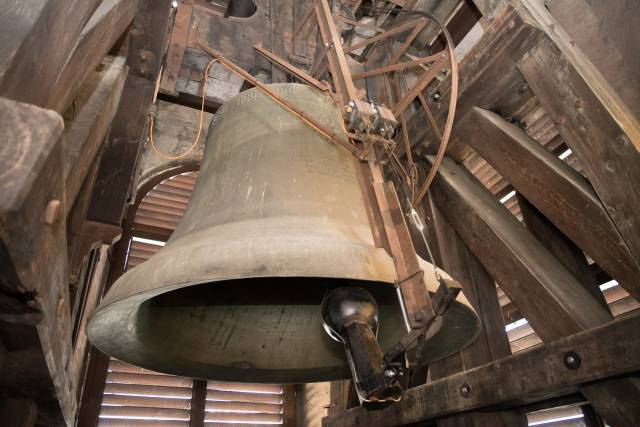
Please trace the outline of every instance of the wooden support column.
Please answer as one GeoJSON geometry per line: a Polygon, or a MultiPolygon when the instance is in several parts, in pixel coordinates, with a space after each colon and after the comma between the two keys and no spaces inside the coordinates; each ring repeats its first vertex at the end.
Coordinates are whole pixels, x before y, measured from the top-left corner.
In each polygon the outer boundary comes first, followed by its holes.
{"type": "Polygon", "coordinates": [[[640,269],[605,208],[588,181],[570,166],[561,160],[514,125],[492,112],[475,107],[458,124],[458,135],[498,171],[508,182],[534,205],[557,227],[590,256],[599,265],[622,285],[632,295],[640,301],[640,269]]]}
{"type": "MultiPolygon", "coordinates": [[[[544,341],[554,340],[610,321],[612,317],[598,302],[533,235],[529,233],[489,191],[473,180],[465,170],[449,159],[445,159],[440,168],[432,189],[434,200],[458,233],[492,276],[502,287],[544,341]]],[[[631,420],[640,418],[640,391],[638,380],[623,378],[581,388],[582,392],[605,420],[612,425],[631,425],[631,420]]]]}
{"type": "MultiPolygon", "coordinates": [[[[99,351],[96,347],[91,347],[90,352],[89,363],[81,394],[76,425],[86,427],[97,427],[99,422],[99,417],[103,394],[109,366],[110,357],[99,351]]],[[[136,209],[133,207],[128,210],[126,220],[124,226],[125,233],[119,241],[114,245],[106,283],[103,292],[103,296],[107,292],[116,280],[125,272],[127,256],[132,227],[136,209]]]]}
{"type": "MultiPolygon", "coordinates": [[[[435,238],[439,255],[439,266],[452,275],[462,286],[464,294],[480,316],[482,329],[477,339],[468,347],[444,360],[429,366],[432,381],[511,355],[508,339],[504,326],[495,283],[476,258],[470,251],[429,197],[425,201],[429,218],[428,224],[432,229],[431,233],[435,238]]],[[[526,417],[513,411],[495,411],[497,412],[473,413],[447,418],[437,423],[438,427],[470,426],[496,426],[514,427],[527,425],[526,417]]]]}
{"type": "Polygon", "coordinates": [[[171,32],[171,37],[160,85],[163,90],[177,95],[175,88],[185,52],[191,26],[193,10],[193,0],[186,0],[179,3],[171,32]]]}
{"type": "Polygon", "coordinates": [[[190,413],[189,427],[205,427],[205,410],[206,404],[207,384],[206,380],[195,379],[193,382],[190,413]]]}
{"type": "Polygon", "coordinates": [[[640,260],[640,187],[637,183],[640,182],[640,153],[639,149],[640,137],[633,124],[634,120],[627,117],[625,122],[608,111],[615,106],[607,105],[607,100],[597,95],[569,61],[553,44],[550,40],[544,40],[521,60],[519,67],[530,87],[555,122],[563,139],[579,159],[585,173],[625,242],[636,260],[640,260]]]}
{"type": "Polygon", "coordinates": [[[152,103],[166,39],[168,20],[170,12],[170,0],[155,1],[151,0],[143,0],[130,31],[130,43],[128,52],[127,63],[130,69],[125,84],[120,104],[98,174],[90,207],[87,215],[89,220],[120,227],[126,205],[134,191],[134,176],[142,146],[142,139],[147,121],[147,110],[152,103]]]}

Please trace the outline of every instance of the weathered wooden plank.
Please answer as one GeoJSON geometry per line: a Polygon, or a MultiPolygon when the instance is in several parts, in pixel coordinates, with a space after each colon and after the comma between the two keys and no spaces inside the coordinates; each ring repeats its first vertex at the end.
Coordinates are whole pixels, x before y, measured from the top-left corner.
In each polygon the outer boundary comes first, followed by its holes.
{"type": "Polygon", "coordinates": [[[476,107],[461,120],[458,126],[460,137],[475,149],[477,153],[488,162],[512,185],[542,212],[551,222],[570,238],[628,291],[640,300],[640,268],[631,254],[600,200],[587,180],[572,168],[527,135],[518,127],[509,123],[496,114],[476,107]]]}
{"type": "Polygon", "coordinates": [[[554,339],[596,326],[609,320],[609,315],[573,277],[509,211],[494,198],[492,194],[470,176],[462,167],[455,164],[452,160],[445,158],[433,183],[432,192],[436,204],[484,267],[518,306],[539,335],[546,340],[554,339]]]}
{"type": "Polygon", "coordinates": [[[57,80],[48,101],[48,108],[61,112],[67,108],[79,90],[110,50],[132,21],[138,7],[139,0],[126,1],[122,0],[103,0],[82,31],[73,50],[67,59],[57,80]]]}
{"type": "Polygon", "coordinates": [[[176,83],[185,51],[191,25],[193,9],[193,4],[191,0],[187,0],[179,3],[171,32],[170,44],[168,49],[162,77],[160,85],[162,89],[171,93],[175,92],[176,83]]]}
{"type": "Polygon", "coordinates": [[[564,140],[578,158],[586,175],[634,257],[637,263],[640,258],[640,203],[640,188],[637,184],[640,180],[640,153],[631,140],[632,129],[624,127],[617,122],[574,68],[550,40],[544,40],[521,61],[519,67],[533,91],[547,112],[553,117],[564,140]]]}
{"type": "Polygon", "coordinates": [[[62,67],[72,50],[81,31],[101,0],[66,0],[62,1],[50,0],[24,1],[20,0],[0,0],[0,78],[0,95],[14,100],[46,107],[52,90],[62,67]]]}
{"type": "Polygon", "coordinates": [[[127,72],[127,68],[124,64],[124,59],[110,57],[102,64],[101,69],[95,72],[82,88],[71,111],[73,117],[67,121],[64,136],[64,149],[65,153],[64,166],[65,188],[65,199],[67,208],[71,209],[74,203],[86,176],[106,136],[117,109],[127,72]]]}
{"type": "MultiPolygon", "coordinates": [[[[592,7],[589,0],[549,0],[546,5],[551,14],[558,22],[578,46],[607,80],[611,86],[636,117],[640,117],[640,84],[638,78],[638,68],[634,69],[630,67],[628,61],[632,58],[625,58],[612,39],[611,32],[620,31],[620,29],[605,26],[605,22],[597,15],[599,11],[592,7]]],[[[626,18],[622,16],[617,19],[619,25],[623,26],[628,21],[626,29],[629,38],[633,38],[635,31],[632,23],[633,17],[633,7],[630,3],[618,1],[614,3],[626,3],[630,10],[626,18]]]]}
{"type": "Polygon", "coordinates": [[[335,416],[324,418],[323,425],[332,427],[353,426],[394,426],[432,419],[449,414],[481,408],[489,409],[498,405],[502,408],[516,407],[529,402],[540,401],[556,396],[568,395],[577,391],[578,386],[617,375],[629,374],[640,369],[640,340],[628,332],[640,329],[640,316],[636,315],[609,323],[485,365],[405,391],[400,403],[380,411],[367,411],[361,408],[355,408],[335,416]],[[576,369],[568,368],[566,359],[571,353],[580,357],[580,366],[576,369]],[[465,398],[462,393],[462,387],[465,383],[469,392],[465,398]],[[606,349],[608,357],[602,357],[602,349],[606,349]]]}
{"type": "MultiPolygon", "coordinates": [[[[495,283],[479,262],[456,233],[430,198],[425,201],[429,218],[428,225],[432,227],[441,261],[440,266],[446,271],[451,272],[453,278],[461,284],[465,295],[480,316],[483,327],[478,337],[470,346],[446,359],[459,359],[459,361],[446,360],[435,363],[429,366],[431,380],[435,380],[511,355],[509,344],[502,317],[495,283]]],[[[480,426],[485,425],[514,427],[527,425],[525,417],[509,411],[482,414],[472,413],[459,417],[448,418],[438,422],[438,426],[452,427],[466,423],[480,426]]]]}

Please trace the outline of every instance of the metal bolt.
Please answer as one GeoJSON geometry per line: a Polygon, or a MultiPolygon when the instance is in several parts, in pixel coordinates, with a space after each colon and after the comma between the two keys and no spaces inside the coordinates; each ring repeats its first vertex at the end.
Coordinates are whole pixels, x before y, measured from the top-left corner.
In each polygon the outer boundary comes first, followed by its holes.
{"type": "Polygon", "coordinates": [[[460,391],[463,397],[468,398],[470,397],[471,393],[471,387],[468,383],[464,383],[460,388],[460,391]]]}
{"type": "Polygon", "coordinates": [[[431,97],[434,102],[439,102],[441,98],[441,94],[440,91],[437,91],[431,95],[433,96],[431,97]]]}
{"type": "Polygon", "coordinates": [[[58,218],[60,212],[61,206],[61,201],[56,199],[49,201],[46,207],[45,212],[45,218],[44,220],[47,225],[53,225],[58,218]]]}
{"type": "Polygon", "coordinates": [[[577,353],[573,351],[570,351],[564,354],[564,363],[567,368],[573,370],[577,370],[581,365],[581,358],[577,353]]]}
{"type": "Polygon", "coordinates": [[[392,370],[388,369],[384,371],[384,375],[389,378],[391,378],[395,376],[395,372],[392,370]]]}

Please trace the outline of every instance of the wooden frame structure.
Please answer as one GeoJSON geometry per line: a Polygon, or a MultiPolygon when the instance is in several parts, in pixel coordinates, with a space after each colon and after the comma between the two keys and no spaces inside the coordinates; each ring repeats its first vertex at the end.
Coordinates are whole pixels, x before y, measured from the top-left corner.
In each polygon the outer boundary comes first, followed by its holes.
{"type": "MultiPolygon", "coordinates": [[[[400,14],[411,5],[403,0],[384,1],[375,24],[365,24],[334,11],[327,0],[304,1],[305,10],[290,18],[293,0],[272,5],[269,36],[249,38],[237,61],[260,56],[273,65],[273,82],[285,81],[285,73],[329,95],[346,111],[351,101],[386,103],[400,124],[387,166],[372,159],[378,139],[352,131],[346,144],[365,160],[358,165],[361,180],[373,183],[365,193],[377,243],[407,262],[396,267],[417,286],[414,253],[426,256],[425,248],[405,222],[396,190],[432,167],[440,146],[443,164],[411,201],[423,220],[435,263],[452,273],[480,314],[484,329],[476,344],[429,367],[429,382],[425,370],[411,372],[403,402],[378,413],[349,407],[349,383],[335,383],[325,426],[386,425],[433,422],[440,426],[476,425],[525,426],[523,412],[552,406],[564,401],[587,401],[597,414],[585,411],[585,419],[602,417],[610,426],[632,426],[640,417],[640,354],[637,313],[614,321],[595,280],[586,256],[640,302],[640,98],[633,49],[615,32],[633,34],[629,18],[640,14],[637,2],[621,0],[627,16],[588,1],[472,0],[482,17],[483,35],[459,64],[459,94],[450,71],[453,57],[449,51],[409,55],[410,46],[430,44],[438,34],[427,20],[400,14]],[[502,320],[495,282],[542,340],[541,346],[512,356],[502,320]],[[539,144],[521,112],[534,102],[557,132],[553,144],[571,150],[579,171],[539,144]],[[361,26],[375,34],[368,39],[343,45],[337,25],[361,26]],[[516,193],[522,224],[498,201],[509,189],[516,193]],[[402,88],[400,74],[424,69],[413,88],[402,88]],[[299,53],[310,62],[305,69],[283,58],[299,53]],[[388,165],[404,169],[396,178],[388,165]],[[449,116],[456,100],[455,123],[449,116]]],[[[106,286],[122,271],[125,249],[122,243],[110,250],[110,271],[103,255],[100,275],[85,288],[76,285],[87,271],[86,253],[121,237],[126,207],[136,199],[136,176],[149,111],[159,86],[166,100],[184,103],[174,94],[187,75],[191,82],[204,79],[194,44],[199,37],[210,43],[220,34],[192,31],[205,9],[223,19],[221,11],[202,0],[182,0],[174,12],[169,1],[121,0],[76,2],[48,0],[20,11],[21,31],[6,34],[0,73],[0,122],[11,131],[0,171],[2,193],[0,208],[0,248],[3,286],[0,290],[0,390],[19,399],[10,403],[17,417],[47,425],[72,425],[79,406],[78,426],[96,424],[96,397],[104,383],[107,359],[93,351],[87,363],[87,347],[80,326],[106,286]],[[73,292],[86,296],[72,304],[68,278],[73,292]],[[27,228],[37,239],[23,239],[27,228]],[[21,360],[30,360],[29,369],[20,367],[21,360]],[[13,193],[2,186],[6,183],[16,186],[13,193]]],[[[448,22],[458,2],[441,0],[441,21],[448,22]]],[[[238,39],[214,48],[232,59],[238,39]]],[[[430,302],[416,293],[417,307],[430,302]]],[[[352,13],[367,6],[355,0],[352,13]]]]}

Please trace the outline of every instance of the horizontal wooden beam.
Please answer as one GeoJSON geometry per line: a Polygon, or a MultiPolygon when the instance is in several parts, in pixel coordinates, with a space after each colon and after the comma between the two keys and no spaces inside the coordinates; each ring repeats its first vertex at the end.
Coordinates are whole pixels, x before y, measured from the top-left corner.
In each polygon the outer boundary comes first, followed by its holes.
{"type": "Polygon", "coordinates": [[[496,408],[514,408],[525,404],[577,392],[579,385],[600,381],[614,376],[631,374],[640,370],[640,342],[635,334],[628,332],[640,330],[640,315],[635,315],[606,324],[463,372],[405,391],[400,402],[382,411],[368,411],[361,408],[354,408],[323,420],[324,427],[363,426],[396,426],[433,419],[449,414],[483,408],[489,410],[496,408]]]}
{"type": "Polygon", "coordinates": [[[459,136],[498,171],[509,183],[534,205],[556,226],[636,298],[640,301],[640,269],[602,203],[587,180],[570,166],[561,160],[514,125],[492,112],[475,107],[458,124],[459,136]]]}

